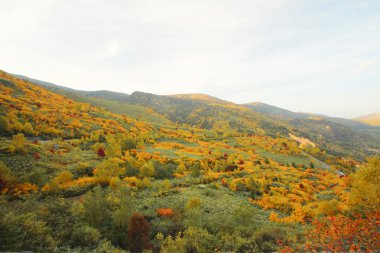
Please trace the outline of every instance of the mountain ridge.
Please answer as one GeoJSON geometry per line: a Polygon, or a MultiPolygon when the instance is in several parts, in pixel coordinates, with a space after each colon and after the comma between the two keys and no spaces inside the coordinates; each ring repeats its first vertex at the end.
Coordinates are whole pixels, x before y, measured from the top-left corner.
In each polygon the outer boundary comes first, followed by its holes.
{"type": "MultiPolygon", "coordinates": [[[[56,85],[46,85],[46,82],[36,80],[35,83],[53,91],[64,95],[81,102],[89,103],[95,106],[99,106],[118,114],[124,114],[135,119],[141,119],[150,123],[159,124],[170,121],[176,123],[207,129],[218,129],[229,134],[234,132],[257,133],[262,132],[271,136],[281,135],[286,137],[292,134],[309,139],[324,149],[329,150],[335,154],[342,154],[354,153],[362,157],[373,151],[380,149],[380,127],[371,126],[347,119],[330,117],[321,115],[294,112],[262,103],[236,104],[203,94],[156,95],[151,93],[136,91],[129,95],[112,92],[108,93],[101,91],[89,92],[79,91],[56,85]],[[356,144],[361,142],[363,145],[356,144]]],[[[30,78],[27,80],[35,80],[30,78]]]]}
{"type": "MultiPolygon", "coordinates": [[[[260,107],[270,107],[271,109],[278,110],[283,112],[285,111],[290,114],[297,118],[306,118],[312,116],[319,116],[332,119],[341,119],[368,125],[368,124],[363,121],[360,121],[359,119],[372,116],[380,117],[380,113],[376,113],[368,114],[352,118],[345,118],[325,115],[323,114],[307,112],[295,112],[287,109],[272,105],[262,102],[257,101],[245,103],[237,103],[222,99],[208,94],[202,93],[185,93],[181,94],[159,95],[160,96],[164,96],[176,98],[193,99],[195,100],[220,102],[242,106],[250,107],[254,107],[256,109],[260,107]]],[[[50,82],[42,81],[38,79],[31,78],[23,75],[15,74],[10,74],[24,80],[41,85],[49,87],[54,87],[75,92],[80,92],[95,97],[101,93],[111,94],[119,97],[125,99],[135,93],[139,93],[156,95],[157,94],[141,91],[135,91],[129,94],[123,92],[119,92],[107,90],[96,90],[92,91],[82,90],[75,89],[60,85],[55,84],[50,82]]],[[[258,110],[256,111],[263,112],[258,110]]],[[[101,98],[101,96],[98,97],[101,98]]]]}
{"type": "Polygon", "coordinates": [[[363,123],[375,126],[380,126],[380,113],[371,113],[373,114],[369,114],[353,118],[352,120],[354,120],[363,123]]]}

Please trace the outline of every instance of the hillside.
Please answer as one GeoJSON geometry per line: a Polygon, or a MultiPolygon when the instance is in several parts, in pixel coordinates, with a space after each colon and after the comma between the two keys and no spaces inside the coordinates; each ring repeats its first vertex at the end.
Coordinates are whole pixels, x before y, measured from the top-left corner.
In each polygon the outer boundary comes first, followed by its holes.
{"type": "Polygon", "coordinates": [[[57,92],[73,99],[106,109],[113,113],[122,114],[132,118],[154,124],[170,124],[169,122],[183,124],[216,131],[228,135],[243,131],[247,133],[265,133],[273,136],[278,135],[287,136],[291,133],[303,138],[307,138],[316,143],[322,148],[334,155],[351,155],[362,159],[368,155],[375,154],[380,150],[380,127],[367,125],[356,121],[345,119],[305,113],[298,113],[262,103],[254,103],[239,105],[204,94],[182,94],[167,96],[162,96],[141,92],[135,92],[130,95],[121,93],[96,91],[91,92],[76,90],[19,75],[15,75],[42,86],[52,91],[57,92]],[[315,119],[321,119],[318,123],[315,119]]]}
{"type": "Polygon", "coordinates": [[[251,102],[253,103],[244,104],[247,108],[254,109],[252,110],[280,119],[285,120],[298,119],[302,119],[307,118],[311,115],[304,113],[298,113],[294,112],[274,106],[259,102],[251,102]]]}
{"type": "Polygon", "coordinates": [[[335,155],[348,154],[354,149],[357,156],[359,153],[363,156],[368,155],[371,151],[380,149],[380,127],[373,126],[369,126],[360,122],[347,119],[331,117],[322,115],[303,113],[298,113],[262,103],[252,103],[244,105],[248,108],[279,120],[287,122],[299,136],[307,138],[320,145],[323,149],[327,150],[335,155]]]}
{"type": "Polygon", "coordinates": [[[232,104],[232,103],[215,97],[205,94],[176,94],[174,95],[168,95],[171,97],[186,99],[190,99],[195,100],[205,101],[209,103],[224,104],[232,104]]]}
{"type": "Polygon", "coordinates": [[[355,118],[353,120],[361,122],[367,124],[375,126],[380,126],[380,113],[375,113],[373,114],[367,115],[355,118]]]}
{"type": "Polygon", "coordinates": [[[128,94],[109,91],[87,91],[77,90],[65,87],[20,75],[12,75],[14,76],[38,85],[56,93],[61,94],[67,97],[81,102],[88,103],[94,106],[103,108],[115,113],[119,114],[123,114],[135,119],[158,124],[166,123],[169,121],[165,117],[143,107],[126,103],[126,101],[129,96],[128,94]]]}
{"type": "Polygon", "coordinates": [[[286,137],[291,133],[303,138],[308,138],[330,153],[336,155],[352,155],[356,157],[363,158],[368,155],[375,154],[380,148],[380,127],[372,126],[351,120],[304,113],[298,113],[262,103],[254,103],[239,105],[204,94],[182,94],[167,96],[162,96],[141,92],[135,92],[130,95],[121,93],[96,91],[92,92],[75,90],[19,75],[23,80],[29,80],[50,90],[64,95],[78,101],[89,103],[95,106],[102,107],[114,113],[126,115],[133,118],[155,124],[167,124],[171,122],[183,124],[206,129],[211,129],[228,134],[233,134],[234,131],[250,133],[265,133],[273,136],[279,134],[286,137]],[[322,119],[318,123],[316,119],[322,119]]]}
{"type": "Polygon", "coordinates": [[[185,124],[205,129],[211,129],[228,134],[230,131],[231,135],[234,131],[250,133],[254,133],[265,132],[266,134],[273,135],[279,134],[286,135],[288,131],[285,125],[280,122],[271,119],[261,114],[253,112],[241,106],[231,103],[221,103],[209,102],[209,100],[204,100],[188,98],[181,98],[166,96],[162,96],[140,92],[134,92],[127,100],[128,103],[147,107],[161,114],[167,116],[172,122],[185,124]]]}
{"type": "Polygon", "coordinates": [[[111,92],[116,98],[122,97],[122,100],[113,99],[109,96],[95,97],[94,94],[102,92],[91,92],[75,90],[19,75],[15,75],[25,80],[28,80],[38,85],[40,85],[50,90],[64,95],[78,101],[89,103],[95,106],[103,107],[112,112],[120,114],[124,114],[132,118],[144,120],[148,122],[161,124],[170,121],[176,123],[185,124],[197,127],[225,132],[229,132],[234,130],[254,133],[258,131],[264,131],[268,134],[274,135],[278,133],[286,134],[288,131],[285,125],[280,122],[271,119],[261,114],[255,113],[242,106],[218,99],[207,95],[199,94],[187,94],[167,96],[163,96],[140,92],[135,92],[130,95],[123,94],[115,95],[111,92]]]}
{"type": "MultiPolygon", "coordinates": [[[[151,249],[155,252],[185,252],[183,246],[195,252],[272,252],[287,247],[306,250],[305,245],[319,246],[308,234],[318,234],[319,225],[313,225],[321,219],[329,219],[329,215],[350,212],[358,207],[367,208],[367,219],[362,219],[358,225],[370,228],[355,237],[377,238],[373,231],[373,208],[378,208],[369,191],[365,201],[355,195],[354,202],[350,202],[351,182],[345,175],[355,173],[357,166],[378,167],[379,161],[373,158],[367,165],[350,157],[339,157],[325,151],[323,145],[300,145],[296,142],[313,143],[294,135],[288,138],[288,134],[297,132],[284,123],[242,106],[229,103],[216,103],[207,98],[161,96],[138,92],[125,97],[121,105],[136,106],[165,119],[163,125],[147,117],[143,121],[83,102],[93,96],[77,95],[76,100],[73,92],[59,87],[41,86],[18,78],[0,71],[0,217],[1,251],[14,251],[31,250],[37,252],[65,251],[88,252],[141,252],[145,249],[151,249]]],[[[101,103],[109,102],[113,93],[100,94],[101,103]]],[[[332,140],[345,131],[332,129],[332,140]]],[[[312,127],[323,129],[325,123],[317,121],[312,127]]],[[[350,218],[336,216],[346,223],[355,222],[350,218]]],[[[373,240],[366,240],[367,247],[373,247],[373,240]]],[[[364,184],[373,187],[372,177],[364,184]]],[[[344,138],[352,138],[355,134],[349,133],[344,138]]],[[[339,226],[340,231],[344,234],[345,226],[339,226]]]]}

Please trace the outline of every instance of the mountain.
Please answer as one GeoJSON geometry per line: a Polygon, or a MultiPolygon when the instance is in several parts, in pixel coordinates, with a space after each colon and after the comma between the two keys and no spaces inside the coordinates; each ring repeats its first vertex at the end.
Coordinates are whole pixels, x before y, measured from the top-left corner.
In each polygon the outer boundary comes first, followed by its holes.
{"type": "Polygon", "coordinates": [[[262,133],[272,136],[281,136],[286,137],[292,134],[302,138],[306,138],[315,143],[321,148],[335,155],[346,155],[351,154],[361,158],[380,150],[380,127],[372,126],[355,121],[346,119],[330,117],[322,115],[305,113],[298,113],[263,103],[252,103],[240,105],[203,94],[156,95],[137,91],[129,95],[121,93],[106,91],[84,91],[76,90],[41,81],[23,76],[17,76],[77,101],[88,103],[94,106],[105,108],[111,112],[119,114],[124,114],[132,118],[156,124],[160,124],[172,122],[215,131],[220,133],[233,134],[240,132],[255,134],[262,133]]]}
{"type": "Polygon", "coordinates": [[[21,79],[35,84],[45,88],[53,92],[60,94],[77,101],[91,104],[91,105],[104,108],[114,113],[120,114],[124,114],[132,118],[158,124],[167,123],[168,121],[165,116],[157,114],[153,111],[148,112],[146,108],[139,106],[126,103],[129,96],[128,94],[104,90],[96,91],[86,91],[78,90],[35,79],[31,78],[21,75],[11,74],[14,76],[21,79]]]}
{"type": "MultiPolygon", "coordinates": [[[[281,120],[243,106],[202,95],[163,96],[140,92],[129,95],[100,91],[93,94],[50,85],[39,85],[0,71],[0,193],[1,201],[0,216],[1,252],[146,252],[225,252],[281,252],[286,241],[286,252],[294,245],[294,251],[310,251],[309,235],[329,231],[320,224],[330,224],[335,214],[339,223],[327,237],[328,244],[336,237],[340,247],[343,240],[337,237],[349,231],[349,237],[361,238],[353,243],[370,241],[372,247],[359,247],[373,252],[376,248],[376,227],[376,216],[379,209],[377,174],[380,162],[376,157],[366,162],[362,160],[370,143],[355,131],[320,117],[300,118],[281,120]],[[130,108],[140,108],[144,114],[144,121],[128,116],[130,108]],[[361,229],[340,228],[353,222],[356,227],[368,228],[363,235],[361,229]],[[365,214],[352,221],[360,210],[365,210],[365,214]],[[309,244],[305,249],[299,247],[305,242],[309,244]],[[158,122],[156,117],[162,117],[163,123],[158,122]],[[109,108],[93,105],[99,103],[109,108]]],[[[314,245],[321,250],[319,237],[314,245]]]]}
{"type": "Polygon", "coordinates": [[[380,145],[380,127],[374,126],[370,126],[366,124],[352,120],[327,116],[318,114],[304,113],[298,113],[262,103],[255,103],[244,104],[246,107],[274,118],[286,122],[293,127],[296,132],[303,137],[308,138],[317,143],[325,149],[330,150],[336,155],[352,148],[356,150],[361,150],[360,153],[366,153],[366,150],[378,149],[380,145]]]}
{"type": "Polygon", "coordinates": [[[130,95],[108,91],[106,95],[101,95],[101,91],[90,92],[86,91],[76,90],[50,83],[19,75],[13,75],[36,84],[75,100],[88,103],[92,105],[105,108],[114,113],[123,114],[133,118],[138,119],[157,124],[161,124],[170,121],[208,129],[214,128],[218,131],[226,132],[235,131],[243,131],[252,133],[264,131],[268,134],[273,135],[281,133],[285,136],[289,132],[284,124],[259,113],[254,112],[242,106],[203,94],[184,94],[164,96],[141,92],[135,92],[130,95]]]}
{"type": "MultiPolygon", "coordinates": [[[[374,132],[380,136],[380,132],[375,131],[380,131],[380,128],[368,126],[365,122],[358,122],[361,120],[354,120],[342,118],[332,117],[320,114],[304,113],[295,112],[274,106],[259,102],[254,102],[243,105],[249,108],[275,118],[287,121],[291,120],[300,119],[312,119],[310,120],[321,119],[337,123],[358,131],[362,131],[363,133],[367,133],[374,132]]],[[[373,116],[368,114],[368,117],[380,117],[380,114],[373,114],[373,116]]]]}
{"type": "Polygon", "coordinates": [[[371,114],[355,118],[353,120],[367,124],[375,126],[380,126],[380,113],[373,113],[375,114],[371,114]]]}
{"type": "Polygon", "coordinates": [[[307,118],[311,115],[304,113],[298,113],[294,112],[274,106],[259,102],[251,102],[253,103],[244,104],[246,107],[258,112],[271,116],[275,118],[284,120],[297,119],[302,119],[307,118]]]}
{"type": "Polygon", "coordinates": [[[185,124],[206,129],[212,129],[223,132],[237,131],[253,133],[257,133],[263,130],[266,134],[273,135],[280,133],[285,135],[289,132],[285,125],[262,114],[254,112],[242,106],[231,103],[224,102],[215,104],[214,99],[211,101],[202,99],[187,97],[164,96],[141,92],[134,92],[127,98],[127,103],[147,107],[160,114],[164,115],[173,122],[185,124]]]}
{"type": "Polygon", "coordinates": [[[57,85],[52,83],[39,80],[20,75],[14,74],[12,75],[15,76],[26,81],[37,84],[41,86],[43,86],[51,90],[54,90],[62,92],[63,91],[75,93],[85,96],[90,97],[100,98],[104,99],[117,101],[121,102],[125,100],[129,95],[124,93],[115,92],[106,90],[92,91],[86,91],[78,90],[62,86],[57,85]]]}
{"type": "Polygon", "coordinates": [[[31,123],[31,132],[38,132],[40,137],[46,138],[59,137],[67,139],[88,136],[90,132],[105,128],[107,132],[118,133],[122,133],[134,126],[136,122],[134,119],[121,116],[97,107],[78,101],[73,100],[58,93],[50,91],[42,87],[21,79],[19,79],[4,72],[0,72],[0,83],[5,86],[0,86],[2,93],[1,100],[0,114],[6,116],[9,122],[9,127],[4,126],[3,130],[7,135],[13,132],[22,131],[26,122],[31,123]],[[9,128],[14,129],[10,132],[9,128]]]}
{"type": "Polygon", "coordinates": [[[169,95],[170,97],[186,99],[196,100],[205,101],[210,103],[223,104],[233,104],[233,103],[205,94],[196,93],[192,93],[190,94],[181,94],[169,95]]]}

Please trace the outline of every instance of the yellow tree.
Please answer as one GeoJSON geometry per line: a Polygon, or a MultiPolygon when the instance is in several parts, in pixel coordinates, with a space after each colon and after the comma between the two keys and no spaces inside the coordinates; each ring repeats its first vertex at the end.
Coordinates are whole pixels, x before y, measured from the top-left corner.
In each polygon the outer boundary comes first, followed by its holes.
{"type": "Polygon", "coordinates": [[[97,179],[99,183],[108,183],[112,177],[118,177],[125,172],[124,168],[119,167],[119,159],[115,158],[110,158],[100,163],[102,164],[98,165],[94,171],[94,175],[97,179]]]}
{"type": "Polygon", "coordinates": [[[155,172],[155,168],[152,160],[150,160],[150,161],[144,164],[140,169],[140,174],[145,177],[153,177],[155,172]]]}
{"type": "Polygon", "coordinates": [[[30,124],[32,123],[26,122],[23,127],[23,130],[25,134],[30,136],[34,135],[34,130],[32,125],[30,124]]]}
{"type": "Polygon", "coordinates": [[[110,157],[120,157],[121,155],[121,147],[119,143],[114,137],[108,136],[107,138],[107,142],[106,155],[110,157]]]}
{"type": "Polygon", "coordinates": [[[10,126],[9,122],[7,118],[3,116],[0,116],[0,133],[5,133],[9,131],[10,130],[10,126]]]}
{"type": "Polygon", "coordinates": [[[352,206],[360,205],[366,208],[371,209],[380,210],[380,161],[378,157],[370,157],[368,161],[367,165],[359,169],[353,176],[352,188],[349,201],[352,206]]]}
{"type": "Polygon", "coordinates": [[[23,134],[21,133],[18,134],[13,136],[12,142],[12,146],[11,149],[15,148],[14,149],[15,151],[21,153],[26,153],[25,144],[26,140],[23,134]]]}

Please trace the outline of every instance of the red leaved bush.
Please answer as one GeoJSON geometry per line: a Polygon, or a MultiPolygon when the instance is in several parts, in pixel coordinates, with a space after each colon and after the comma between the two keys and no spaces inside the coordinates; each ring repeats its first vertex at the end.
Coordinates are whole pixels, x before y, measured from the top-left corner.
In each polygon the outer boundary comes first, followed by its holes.
{"type": "Polygon", "coordinates": [[[97,155],[101,157],[104,157],[106,155],[104,149],[100,148],[99,148],[97,152],[97,155]]]}
{"type": "Polygon", "coordinates": [[[380,212],[368,212],[364,214],[358,214],[351,216],[345,216],[340,214],[336,216],[329,216],[319,220],[315,220],[313,223],[313,228],[305,234],[306,239],[305,248],[306,251],[317,251],[348,252],[352,251],[357,252],[365,252],[378,250],[380,247],[380,241],[379,226],[378,222],[380,217],[380,212]]]}
{"type": "Polygon", "coordinates": [[[142,215],[138,213],[134,213],[130,218],[128,224],[128,246],[130,251],[134,253],[144,251],[142,250],[150,249],[151,247],[150,238],[149,240],[150,232],[150,228],[149,224],[146,220],[142,215]]]}

